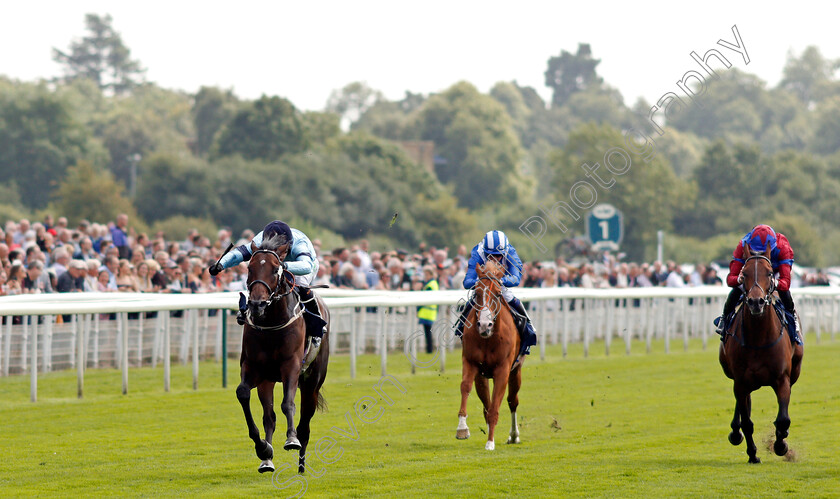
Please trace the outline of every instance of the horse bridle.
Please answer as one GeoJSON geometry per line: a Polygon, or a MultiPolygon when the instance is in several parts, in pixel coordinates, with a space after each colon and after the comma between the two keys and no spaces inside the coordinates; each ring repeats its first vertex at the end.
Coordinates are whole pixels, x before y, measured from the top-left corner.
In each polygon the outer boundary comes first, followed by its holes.
{"type": "Polygon", "coordinates": [[[252,259],[261,253],[271,254],[277,259],[279,268],[277,273],[273,274],[277,277],[277,284],[273,287],[264,281],[257,279],[248,284],[248,290],[250,295],[252,289],[255,284],[261,284],[269,290],[270,294],[267,300],[266,306],[270,305],[275,300],[281,298],[289,294],[294,290],[296,283],[294,276],[283,267],[282,260],[275,251],[264,249],[259,249],[252,254],[252,259]],[[283,293],[280,293],[282,283],[284,278],[290,289],[283,293]],[[287,274],[293,278],[286,278],[287,274]]]}
{"type": "MultiPolygon", "coordinates": [[[[747,258],[744,263],[745,267],[750,260],[757,259],[755,260],[761,259],[767,261],[771,265],[771,270],[768,274],[770,281],[770,286],[765,294],[763,287],[758,284],[758,273],[756,268],[756,273],[752,287],[748,290],[745,290],[744,294],[745,298],[753,288],[758,286],[764,295],[763,299],[765,306],[770,304],[771,300],[771,296],[776,289],[774,274],[772,270],[772,261],[764,255],[754,255],[747,258]]],[[[757,268],[757,261],[756,266],[757,268]]]]}

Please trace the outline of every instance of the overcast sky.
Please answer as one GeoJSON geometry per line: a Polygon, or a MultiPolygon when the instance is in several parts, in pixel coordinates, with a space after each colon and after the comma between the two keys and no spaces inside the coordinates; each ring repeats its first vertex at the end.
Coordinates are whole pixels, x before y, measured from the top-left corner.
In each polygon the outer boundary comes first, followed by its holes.
{"type": "Polygon", "coordinates": [[[163,87],[196,92],[201,85],[232,88],[238,96],[250,99],[266,94],[286,97],[303,110],[321,110],[332,90],[361,79],[394,100],[408,90],[425,94],[440,91],[460,80],[468,80],[486,93],[496,81],[512,81],[535,87],[545,98],[551,98],[543,77],[548,58],[566,50],[575,52],[580,41],[590,43],[595,57],[602,60],[597,71],[608,83],[618,88],[630,105],[641,95],[651,101],[671,90],[686,71],[698,68],[688,54],[719,48],[735,67],[756,74],[773,86],[778,82],[789,49],[799,54],[808,45],[817,45],[825,57],[840,58],[837,40],[837,13],[828,2],[780,2],[778,7],[768,6],[773,2],[603,2],[513,2],[463,1],[315,2],[257,1],[253,2],[177,1],[122,2],[85,0],[52,1],[0,2],[0,74],[28,81],[60,75],[60,67],[51,60],[51,47],[66,49],[74,38],[83,36],[85,13],[110,14],[133,56],[147,68],[147,79],[163,87]],[[737,25],[750,59],[749,66],[735,53],[715,45],[719,38],[733,42],[732,25],[737,25]]]}

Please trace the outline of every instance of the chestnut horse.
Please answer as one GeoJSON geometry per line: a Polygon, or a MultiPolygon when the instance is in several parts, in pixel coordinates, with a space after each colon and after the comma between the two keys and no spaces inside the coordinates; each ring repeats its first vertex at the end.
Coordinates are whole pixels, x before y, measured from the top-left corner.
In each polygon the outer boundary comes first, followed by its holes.
{"type": "Polygon", "coordinates": [[[485,449],[495,450],[494,436],[499,414],[499,408],[509,383],[507,399],[512,418],[511,431],[507,443],[520,443],[516,412],[518,401],[518,394],[521,384],[521,361],[512,369],[521,345],[521,341],[511,312],[501,294],[501,281],[504,276],[504,267],[489,259],[485,265],[476,266],[478,281],[474,289],[474,306],[466,320],[462,341],[462,363],[461,402],[456,439],[467,439],[470,435],[466,422],[467,412],[467,402],[473,382],[484,409],[485,420],[488,425],[488,438],[485,449]],[[492,400],[489,391],[489,378],[494,378],[492,400]]]}
{"type": "Polygon", "coordinates": [[[720,347],[719,360],[726,376],[734,381],[734,392],[736,403],[729,440],[732,445],[739,445],[745,436],[747,441],[748,463],[759,463],[760,459],[756,455],[757,448],[753,439],[754,424],[750,419],[751,407],[751,393],[763,386],[771,386],[776,394],[779,408],[777,417],[774,422],[776,439],[773,447],[776,455],[783,456],[788,452],[788,446],[785,440],[791,423],[788,413],[791,387],[799,377],[803,352],[803,346],[792,344],[773,306],[775,284],[769,244],[764,254],[753,253],[746,245],[747,257],[742,271],[745,294],[745,303],[738,312],[720,347]]]}
{"type": "MultiPolygon", "coordinates": [[[[305,471],[305,454],[310,434],[310,421],[317,409],[323,409],[325,402],[319,391],[326,377],[329,352],[329,332],[324,333],[318,355],[305,372],[301,372],[304,353],[306,330],[302,304],[296,291],[294,275],[284,269],[281,263],[286,251],[256,250],[249,262],[247,284],[249,292],[247,319],[243,332],[241,360],[241,382],[235,392],[244,412],[250,437],[254,441],[257,456],[263,461],[258,469],[259,473],[274,472],[272,439],[276,423],[274,408],[274,387],[277,382],[283,383],[283,397],[281,408],[287,422],[285,450],[299,450],[299,473],[305,471]],[[263,411],[264,441],[254,422],[250,407],[250,392],[256,386],[263,411]],[[294,399],[299,386],[301,393],[301,414],[297,430],[294,425],[295,406],[294,399]]],[[[321,298],[314,294],[324,319],[329,323],[329,314],[321,298]]]]}

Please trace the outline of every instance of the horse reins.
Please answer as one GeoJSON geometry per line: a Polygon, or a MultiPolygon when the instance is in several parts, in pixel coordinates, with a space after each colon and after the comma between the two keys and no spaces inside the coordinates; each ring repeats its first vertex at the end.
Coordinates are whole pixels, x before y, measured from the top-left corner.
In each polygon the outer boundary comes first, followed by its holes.
{"type": "Polygon", "coordinates": [[[260,253],[264,253],[272,255],[277,259],[280,266],[276,275],[278,279],[276,286],[272,288],[269,284],[264,281],[256,279],[249,284],[248,287],[249,294],[255,284],[262,284],[269,290],[270,294],[267,301],[267,306],[268,305],[277,298],[281,298],[291,293],[297,285],[293,277],[291,280],[285,278],[287,273],[291,275],[291,273],[282,268],[282,261],[277,253],[271,250],[261,249],[255,252],[252,256],[252,258],[260,253]],[[280,290],[284,278],[289,285],[289,290],[284,293],[278,294],[280,290]]]}
{"type": "MultiPolygon", "coordinates": [[[[740,326],[741,336],[731,333],[725,333],[734,337],[738,342],[740,346],[744,348],[758,350],[770,348],[776,345],[784,335],[784,323],[780,322],[780,335],[773,341],[764,345],[758,346],[747,345],[743,336],[745,312],[742,307],[741,314],[741,322],[740,326]]],[[[771,306],[771,294],[776,290],[774,275],[772,271],[772,261],[764,255],[753,255],[745,260],[745,264],[753,259],[757,260],[761,259],[767,261],[771,266],[771,272],[769,272],[769,276],[771,284],[763,298],[765,306],[771,306]]],[[[758,279],[755,279],[752,287],[744,292],[744,299],[746,300],[749,293],[753,287],[758,287],[764,294],[764,289],[757,283],[758,279]]],[[[755,263],[755,275],[758,276],[757,261],[755,263]]]]}
{"type": "MultiPolygon", "coordinates": [[[[255,284],[261,284],[269,290],[270,294],[267,300],[266,306],[268,306],[275,300],[288,295],[295,289],[296,283],[294,276],[282,267],[282,260],[277,253],[271,250],[261,249],[254,252],[252,259],[259,253],[264,253],[272,255],[277,259],[280,265],[278,271],[275,275],[278,280],[277,285],[273,288],[265,281],[256,279],[248,285],[249,294],[255,284]],[[280,293],[281,286],[284,280],[289,284],[289,288],[286,292],[280,293]],[[292,275],[292,280],[286,278],[286,274],[292,275]]],[[[286,327],[303,315],[304,308],[298,296],[297,302],[294,308],[297,312],[284,324],[277,326],[257,326],[248,317],[246,321],[249,326],[259,330],[278,330],[286,327]]]]}

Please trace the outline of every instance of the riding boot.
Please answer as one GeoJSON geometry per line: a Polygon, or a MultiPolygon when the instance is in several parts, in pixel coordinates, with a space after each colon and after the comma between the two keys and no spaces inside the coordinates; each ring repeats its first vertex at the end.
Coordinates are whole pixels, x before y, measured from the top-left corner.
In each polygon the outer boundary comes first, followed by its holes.
{"type": "Polygon", "coordinates": [[[729,317],[742,297],[743,293],[739,285],[732,288],[724,306],[723,313],[720,317],[716,318],[714,322],[717,327],[715,332],[723,337],[727,325],[726,323],[729,317]]]}
{"type": "Polygon", "coordinates": [[[455,337],[461,338],[463,334],[465,324],[471,311],[473,307],[472,301],[470,299],[465,305],[461,315],[455,325],[455,337]]]}
{"type": "Polygon", "coordinates": [[[530,319],[522,303],[518,298],[514,297],[508,303],[517,314],[522,317],[524,324],[519,329],[520,335],[522,339],[522,350],[526,356],[530,354],[530,347],[537,344],[537,336],[530,319]]]}
{"type": "Polygon", "coordinates": [[[800,322],[795,310],[795,306],[791,294],[789,290],[785,291],[778,290],[778,293],[786,312],[793,318],[794,326],[794,337],[790,339],[795,343],[802,344],[802,338],[800,322]]]}
{"type": "Polygon", "coordinates": [[[242,325],[246,324],[247,299],[244,293],[240,292],[239,309],[237,313],[236,320],[237,324],[242,325]]]}
{"type": "Polygon", "coordinates": [[[312,291],[309,287],[298,286],[298,291],[301,301],[304,306],[304,318],[307,325],[307,331],[308,335],[313,337],[313,342],[316,338],[319,343],[321,338],[326,331],[327,322],[321,317],[317,302],[312,291]]]}

